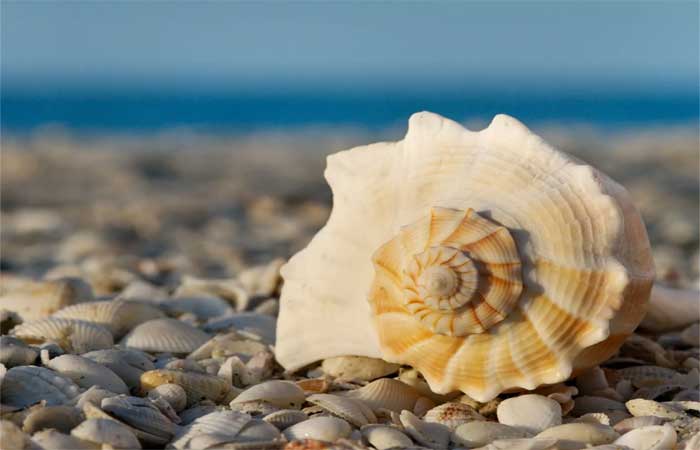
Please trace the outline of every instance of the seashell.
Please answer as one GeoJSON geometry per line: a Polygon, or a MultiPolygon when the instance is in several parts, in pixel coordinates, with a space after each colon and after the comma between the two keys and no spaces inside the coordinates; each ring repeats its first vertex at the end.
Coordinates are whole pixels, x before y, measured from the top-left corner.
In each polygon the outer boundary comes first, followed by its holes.
{"type": "MultiPolygon", "coordinates": [[[[238,448],[259,448],[257,446],[277,448],[282,442],[282,436],[277,428],[270,424],[260,419],[253,419],[246,424],[236,437],[237,442],[232,445],[238,448]],[[249,443],[250,447],[245,445],[249,443]]],[[[224,448],[230,448],[229,445],[224,448]]]]}
{"type": "Polygon", "coordinates": [[[251,387],[243,391],[231,402],[231,405],[254,401],[265,401],[282,408],[295,409],[300,409],[305,399],[304,392],[294,382],[275,380],[271,380],[251,387]]]}
{"type": "Polygon", "coordinates": [[[700,292],[694,290],[674,289],[657,284],[652,288],[647,312],[640,325],[641,328],[657,333],[682,328],[700,320],[700,292]]]}
{"type": "Polygon", "coordinates": [[[179,412],[186,408],[187,400],[187,395],[184,389],[177,384],[165,383],[155,387],[148,392],[148,398],[154,399],[161,398],[168,402],[173,409],[177,412],[179,412]]]}
{"type": "Polygon", "coordinates": [[[114,349],[107,349],[89,352],[82,355],[82,356],[108,368],[120,377],[126,384],[130,388],[139,388],[140,377],[144,372],[155,369],[154,365],[148,355],[138,350],[114,349]]]}
{"type": "Polygon", "coordinates": [[[102,301],[83,303],[66,307],[53,314],[52,317],[67,318],[85,321],[95,323],[109,329],[113,336],[118,338],[122,336],[129,330],[139,324],[148,320],[163,317],[164,313],[148,305],[144,305],[139,303],[120,300],[102,301]],[[150,310],[145,311],[146,307],[150,310]]]}
{"type": "Polygon", "coordinates": [[[141,446],[137,438],[130,428],[116,421],[105,419],[88,419],[71,431],[71,435],[83,441],[99,445],[107,445],[111,448],[118,449],[140,449],[141,446]]]}
{"type": "Polygon", "coordinates": [[[198,278],[186,275],[182,279],[181,285],[179,286],[174,295],[177,297],[202,295],[202,294],[215,296],[225,300],[235,307],[237,311],[242,311],[247,308],[249,301],[249,294],[241,282],[235,279],[208,279],[198,278]]]}
{"type": "Polygon", "coordinates": [[[407,433],[418,443],[430,448],[439,449],[447,449],[450,441],[450,431],[446,426],[436,423],[431,423],[425,422],[417,418],[414,414],[407,410],[400,412],[400,420],[407,433]]]}
{"type": "Polygon", "coordinates": [[[522,429],[494,422],[478,421],[467,422],[460,425],[452,432],[451,439],[454,444],[468,448],[471,448],[485,445],[499,439],[514,439],[531,437],[531,433],[522,429]]]}
{"type": "Polygon", "coordinates": [[[255,296],[269,296],[273,295],[279,286],[282,280],[279,273],[281,268],[285,261],[280,258],[276,258],[267,264],[249,268],[241,272],[237,278],[244,287],[246,291],[255,296]]]}
{"type": "Polygon", "coordinates": [[[229,405],[232,410],[250,415],[254,417],[262,417],[281,410],[282,408],[269,402],[262,400],[254,400],[240,403],[232,403],[229,405]]]}
{"type": "Polygon", "coordinates": [[[307,420],[309,417],[305,412],[297,410],[287,409],[276,411],[266,415],[263,419],[267,422],[270,423],[280,430],[283,430],[297,423],[307,420]]]}
{"type": "Polygon", "coordinates": [[[652,400],[640,399],[632,399],[625,403],[627,409],[634,417],[643,416],[652,416],[670,419],[675,419],[682,418],[686,416],[683,412],[673,407],[656,402],[652,400]]]}
{"type": "Polygon", "coordinates": [[[180,429],[169,446],[178,449],[186,449],[218,447],[224,443],[234,441],[243,428],[253,419],[247,415],[232,411],[221,411],[212,413],[199,417],[187,426],[180,429]]]}
{"type": "Polygon", "coordinates": [[[64,278],[55,280],[25,282],[13,289],[0,295],[0,308],[17,313],[25,321],[31,321],[45,318],[64,307],[78,303],[93,300],[92,290],[88,284],[77,278],[64,278]]]}
{"type": "Polygon", "coordinates": [[[158,445],[164,444],[170,441],[177,431],[179,427],[164,415],[150,400],[137,397],[118,396],[104,399],[101,404],[101,409],[115,418],[129,426],[135,433],[139,440],[158,445]]]}
{"type": "Polygon", "coordinates": [[[45,368],[34,366],[17,366],[8,370],[3,379],[0,389],[3,404],[19,407],[25,407],[43,401],[48,406],[65,404],[77,396],[80,389],[68,378],[45,368]]]}
{"type": "Polygon", "coordinates": [[[98,386],[93,386],[88,389],[82,393],[75,399],[75,403],[77,407],[84,410],[86,403],[90,403],[94,405],[100,405],[103,399],[116,396],[119,394],[97,387],[98,386]]]}
{"type": "Polygon", "coordinates": [[[341,356],[325,359],[322,364],[322,369],[325,374],[338,379],[353,381],[369,381],[395,373],[401,367],[397,364],[388,363],[380,359],[355,356],[341,356]]]}
{"type": "Polygon", "coordinates": [[[409,447],[413,446],[412,440],[404,433],[395,427],[380,425],[365,425],[361,430],[363,436],[369,443],[371,445],[378,450],[384,450],[399,447],[409,447]]]}
{"type": "Polygon", "coordinates": [[[574,402],[573,397],[578,394],[578,389],[575,387],[567,385],[563,383],[559,383],[554,385],[540,387],[534,392],[537,394],[546,396],[560,404],[563,416],[567,415],[574,407],[574,402]]]}
{"type": "Polygon", "coordinates": [[[39,446],[42,450],[94,450],[95,446],[82,440],[70,435],[62,433],[53,429],[47,429],[35,433],[32,437],[32,442],[39,446]]]}
{"type": "Polygon", "coordinates": [[[275,363],[274,354],[267,350],[256,353],[246,364],[247,373],[243,381],[247,384],[257,384],[272,376],[275,363]]]}
{"type": "Polygon", "coordinates": [[[611,425],[612,421],[610,415],[605,413],[587,413],[578,418],[574,420],[574,422],[595,423],[605,425],[611,425]]]}
{"type": "Polygon", "coordinates": [[[276,332],[277,320],[273,317],[267,315],[249,312],[242,312],[210,321],[203,326],[205,330],[211,332],[216,332],[224,330],[233,329],[241,334],[255,336],[259,338],[264,343],[270,345],[274,345],[276,341],[276,332]]]}
{"type": "Polygon", "coordinates": [[[27,346],[22,340],[9,336],[0,336],[0,364],[2,364],[9,368],[16,366],[28,365],[33,364],[39,355],[39,351],[34,348],[27,346]]]}
{"type": "Polygon", "coordinates": [[[182,387],[186,392],[188,401],[187,405],[192,405],[204,399],[207,399],[217,403],[225,400],[229,394],[231,390],[229,383],[225,380],[216,376],[207,374],[163,369],[158,369],[145,372],[141,375],[140,383],[142,392],[147,392],[163,384],[176,384],[182,387]]]}
{"type": "Polygon", "coordinates": [[[371,409],[360,400],[329,394],[313,394],[306,398],[306,402],[319,406],[330,413],[347,421],[358,428],[371,423],[376,423],[377,419],[371,409]]]}
{"type": "Polygon", "coordinates": [[[305,394],[324,393],[328,391],[331,385],[327,378],[313,378],[309,379],[303,379],[295,382],[299,387],[303,390],[305,394]]]}
{"type": "Polygon", "coordinates": [[[423,396],[427,397],[439,404],[444,402],[453,400],[458,397],[467,398],[475,404],[480,403],[470,397],[458,391],[445,395],[435,394],[430,388],[428,384],[419,372],[414,369],[404,369],[402,368],[397,379],[413,388],[423,396]]]}
{"type": "Polygon", "coordinates": [[[675,394],[672,400],[677,401],[682,401],[686,400],[693,401],[700,401],[700,390],[696,389],[685,389],[675,394]]]}
{"type": "Polygon", "coordinates": [[[307,248],[293,257],[281,270],[283,278],[276,355],[283,368],[291,371],[318,360],[341,355],[369,356],[415,367],[424,375],[433,391],[444,394],[459,389],[478,401],[488,401],[507,389],[528,388],[565,381],[574,371],[591,367],[610,357],[642,319],[654,275],[653,263],[644,225],[624,188],[592,168],[550,147],[515,119],[499,114],[485,131],[472,132],[447,119],[425,112],[412,115],[404,141],[362,147],[330,156],[326,175],[334,192],[334,208],[329,221],[307,248]],[[299,333],[301,324],[316,324],[299,333]]]}
{"type": "Polygon", "coordinates": [[[17,425],[10,421],[6,420],[0,420],[0,436],[2,436],[2,442],[3,448],[10,450],[18,450],[29,449],[30,442],[29,438],[17,425]]]}
{"type": "Polygon", "coordinates": [[[652,416],[637,416],[624,419],[617,423],[613,426],[614,430],[621,434],[624,434],[634,429],[648,426],[652,426],[661,425],[668,420],[660,417],[652,416]]]}
{"type": "Polygon", "coordinates": [[[89,359],[81,356],[76,355],[66,354],[53,359],[48,362],[47,366],[53,370],[67,377],[77,384],[80,388],[89,388],[93,386],[98,386],[110,391],[120,394],[126,394],[130,391],[123,380],[108,368],[89,359]]]}
{"type": "Polygon", "coordinates": [[[183,296],[177,293],[176,296],[160,303],[160,306],[171,315],[176,316],[185,313],[189,313],[193,314],[200,320],[206,320],[232,314],[235,312],[227,302],[220,298],[208,296],[183,296]]]}
{"type": "Polygon", "coordinates": [[[424,421],[431,423],[439,423],[444,425],[452,431],[462,424],[474,421],[485,421],[485,418],[470,406],[462,403],[448,402],[438,406],[428,411],[423,418],[424,421]]]}
{"type": "Polygon", "coordinates": [[[122,340],[122,344],[128,348],[141,350],[152,353],[165,352],[180,354],[187,354],[193,351],[206,342],[210,338],[207,334],[200,330],[179,320],[165,318],[147,321],[139,325],[135,328],[122,340]]]}
{"type": "Polygon", "coordinates": [[[69,433],[75,427],[82,422],[84,418],[81,410],[71,406],[49,406],[39,408],[28,414],[23,423],[22,427],[23,431],[32,435],[37,432],[46,429],[52,428],[65,433],[69,433]]]}
{"type": "Polygon", "coordinates": [[[652,387],[644,387],[639,389],[633,393],[632,398],[642,398],[650,400],[656,400],[662,396],[667,396],[678,392],[685,389],[685,387],[681,385],[670,385],[665,384],[652,387]]]}
{"type": "Polygon", "coordinates": [[[24,323],[15,327],[12,331],[13,335],[29,344],[37,344],[49,341],[56,342],[63,350],[73,353],[82,353],[113,347],[113,338],[108,329],[96,324],[79,320],[48,317],[50,318],[42,319],[24,323]]]}
{"type": "Polygon", "coordinates": [[[675,431],[672,426],[667,424],[659,426],[646,426],[629,431],[616,440],[613,444],[626,446],[636,450],[660,450],[673,449],[677,441],[677,436],[675,431]]]}
{"type": "Polygon", "coordinates": [[[531,394],[510,398],[502,401],[497,408],[497,413],[498,421],[503,424],[522,428],[532,433],[538,433],[548,428],[562,424],[561,406],[555,401],[543,396],[531,394]]]}
{"type": "Polygon", "coordinates": [[[617,411],[626,411],[625,403],[618,401],[603,397],[591,396],[580,396],[575,399],[575,404],[571,414],[575,416],[579,416],[590,413],[617,411]]]}
{"type": "Polygon", "coordinates": [[[210,402],[205,401],[199,403],[195,406],[184,410],[179,414],[181,420],[180,424],[184,426],[189,424],[198,418],[221,409],[210,402]]]}
{"type": "Polygon", "coordinates": [[[644,387],[651,387],[663,384],[669,384],[678,379],[678,373],[674,370],[667,368],[656,366],[643,365],[645,366],[638,366],[621,369],[617,371],[622,377],[631,381],[633,385],[639,388],[644,387]]]}
{"type": "Polygon", "coordinates": [[[305,439],[311,439],[329,442],[334,442],[338,439],[348,437],[352,430],[351,426],[344,420],[334,417],[315,417],[310,419],[296,424],[284,430],[283,435],[289,441],[305,439]]]}
{"type": "MultiPolygon", "coordinates": [[[[518,438],[512,439],[499,439],[494,441],[486,446],[473,449],[476,450],[576,450],[584,448],[586,444],[569,441],[562,441],[555,439],[518,438]]],[[[617,450],[629,450],[627,449],[614,449],[617,450]]]]}
{"type": "Polygon", "coordinates": [[[420,393],[410,386],[400,381],[386,378],[382,378],[372,382],[361,388],[349,391],[343,394],[351,398],[361,400],[376,412],[380,409],[385,409],[397,412],[404,410],[412,410],[417,400],[421,397],[420,393]]]}
{"type": "Polygon", "coordinates": [[[612,443],[620,436],[613,428],[607,425],[592,423],[580,422],[578,423],[569,423],[552,427],[545,430],[536,435],[535,438],[545,439],[549,438],[582,442],[591,445],[599,445],[612,443]]]}

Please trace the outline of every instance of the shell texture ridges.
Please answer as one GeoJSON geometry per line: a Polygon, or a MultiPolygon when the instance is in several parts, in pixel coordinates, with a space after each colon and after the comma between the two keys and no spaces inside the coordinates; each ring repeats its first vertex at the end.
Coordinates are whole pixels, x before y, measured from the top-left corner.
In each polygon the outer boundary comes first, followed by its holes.
{"type": "Polygon", "coordinates": [[[580,370],[591,367],[613,354],[644,316],[654,272],[645,226],[623,187],[595,169],[551,147],[514,118],[498,114],[488,128],[476,133],[438,115],[425,112],[412,115],[407,135],[402,141],[374,144],[330,155],[325,175],[335,195],[333,210],[327,223],[306,248],[293,257],[280,271],[284,279],[276,345],[277,360],[290,371],[318,360],[347,354],[372,357],[415,367],[424,375],[433,391],[443,394],[457,389],[483,402],[505,391],[561,382],[580,370]],[[298,327],[305,322],[315,324],[300,334],[298,327]]]}

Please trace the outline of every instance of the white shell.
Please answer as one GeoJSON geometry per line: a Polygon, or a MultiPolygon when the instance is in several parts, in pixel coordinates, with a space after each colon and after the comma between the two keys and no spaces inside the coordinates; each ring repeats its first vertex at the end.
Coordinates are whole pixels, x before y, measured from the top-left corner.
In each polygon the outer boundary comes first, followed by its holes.
{"type": "Polygon", "coordinates": [[[237,404],[254,401],[264,401],[283,408],[294,409],[300,409],[305,398],[303,390],[293,382],[276,380],[270,380],[251,387],[240,393],[231,403],[232,405],[237,404]]]}
{"type": "Polygon", "coordinates": [[[40,343],[52,341],[60,345],[64,350],[77,353],[81,353],[113,347],[113,336],[106,328],[93,323],[72,319],[55,318],[51,317],[21,324],[15,327],[10,333],[28,343],[40,343]]]}
{"type": "Polygon", "coordinates": [[[503,424],[522,428],[533,433],[538,433],[554,426],[560,425],[562,422],[561,406],[555,401],[546,397],[534,394],[526,394],[504,400],[498,405],[497,412],[498,421],[503,424]]]}
{"type": "Polygon", "coordinates": [[[352,430],[351,426],[344,420],[334,417],[315,417],[296,424],[286,429],[283,433],[286,439],[290,440],[313,439],[329,442],[334,442],[338,439],[348,437],[352,430]]]}
{"type": "Polygon", "coordinates": [[[405,410],[400,413],[400,420],[406,431],[419,443],[430,448],[447,450],[450,439],[450,429],[443,425],[436,423],[430,423],[422,421],[409,411],[405,410]]]}
{"type": "Polygon", "coordinates": [[[272,424],[280,430],[283,430],[291,426],[309,419],[308,415],[304,411],[289,409],[284,409],[267,414],[263,419],[265,421],[272,424]]]}
{"type": "Polygon", "coordinates": [[[466,422],[479,421],[483,421],[487,420],[470,406],[466,404],[453,402],[447,402],[428,410],[422,420],[433,423],[439,423],[454,431],[458,427],[466,422]]]}
{"type": "Polygon", "coordinates": [[[146,354],[140,351],[135,350],[113,349],[107,349],[89,352],[81,355],[108,368],[120,377],[126,383],[129,388],[135,388],[139,387],[140,381],[140,377],[144,372],[155,369],[154,365],[146,354]]]}
{"type": "Polygon", "coordinates": [[[44,450],[94,450],[94,445],[83,441],[73,436],[62,433],[53,429],[48,429],[35,433],[32,437],[32,441],[44,450]]]}
{"type": "Polygon", "coordinates": [[[325,374],[338,379],[352,381],[370,381],[391,374],[399,370],[400,365],[389,363],[380,359],[355,356],[341,356],[323,360],[322,369],[325,374]]]}
{"type": "Polygon", "coordinates": [[[412,387],[400,381],[386,378],[382,378],[372,382],[361,388],[345,392],[344,395],[362,401],[374,410],[375,412],[381,409],[385,409],[397,412],[404,410],[413,410],[415,403],[422,395],[412,387]]]}
{"type": "Polygon", "coordinates": [[[670,424],[659,426],[645,426],[628,432],[614,442],[617,445],[623,445],[631,448],[634,450],[661,450],[672,449],[676,446],[677,435],[674,429],[670,424]]]}
{"type": "Polygon", "coordinates": [[[443,394],[459,389],[478,401],[488,401],[504,390],[516,388],[530,389],[567,380],[574,369],[586,369],[611,356],[642,319],[655,273],[645,228],[626,191],[600,172],[552,148],[515,119],[498,114],[487,129],[474,133],[447,119],[425,112],[412,115],[405,140],[361,147],[329,156],[325,174],[334,193],[334,207],[328,222],[305,249],[296,255],[280,270],[284,279],[278,326],[277,359],[288,371],[333,356],[352,355],[372,357],[414,366],[424,375],[434,392],[443,394]],[[504,303],[485,302],[490,290],[504,303]],[[452,328],[449,311],[459,316],[452,328]],[[474,310],[474,319],[465,313],[474,310]]]}
{"type": "Polygon", "coordinates": [[[611,443],[620,436],[613,428],[607,425],[592,423],[571,423],[555,426],[543,431],[534,437],[539,438],[552,438],[564,440],[569,440],[581,442],[591,445],[601,445],[611,443]]]}
{"type": "Polygon", "coordinates": [[[531,433],[519,428],[493,422],[478,421],[464,423],[456,428],[453,432],[451,438],[452,442],[462,447],[471,448],[488,444],[497,439],[507,439],[526,438],[531,436],[531,433]]]}
{"type": "Polygon", "coordinates": [[[165,318],[152,320],[143,323],[136,327],[123,339],[122,344],[127,347],[154,353],[167,352],[181,354],[186,354],[191,352],[209,340],[209,335],[198,329],[179,320],[165,318]]]}
{"type": "Polygon", "coordinates": [[[11,336],[2,336],[0,339],[0,363],[9,368],[16,366],[29,365],[35,361],[39,355],[39,351],[26,345],[23,341],[11,336]]]}
{"type": "Polygon", "coordinates": [[[141,447],[137,438],[127,426],[112,420],[104,419],[88,419],[71,431],[71,435],[84,441],[100,444],[106,444],[115,449],[140,449],[141,447]]]}
{"type": "Polygon", "coordinates": [[[170,383],[166,383],[157,386],[148,392],[148,397],[154,399],[161,398],[168,402],[173,409],[177,412],[181,411],[186,407],[187,401],[187,395],[184,389],[179,385],[170,383]]]}
{"type": "Polygon", "coordinates": [[[120,300],[110,300],[108,301],[102,301],[83,303],[66,307],[53,314],[53,317],[67,318],[85,321],[95,323],[108,329],[116,338],[120,337],[133,327],[147,320],[157,317],[164,317],[163,313],[147,305],[120,300]],[[156,311],[144,314],[144,310],[147,307],[156,311]]]}
{"type": "Polygon", "coordinates": [[[121,378],[108,368],[89,359],[81,356],[76,355],[66,354],[57,357],[48,362],[48,367],[57,372],[71,379],[79,386],[83,388],[89,388],[93,386],[98,386],[118,394],[128,394],[129,389],[121,378]]]}
{"type": "Polygon", "coordinates": [[[2,403],[13,406],[25,407],[44,400],[48,406],[66,404],[78,395],[80,389],[68,378],[45,368],[34,366],[18,366],[9,369],[2,380],[1,393],[2,403]]]}
{"type": "Polygon", "coordinates": [[[219,412],[215,412],[199,417],[187,426],[180,429],[169,446],[178,449],[208,448],[236,440],[237,436],[246,425],[252,420],[250,416],[232,411],[223,411],[219,412]]]}
{"type": "Polygon", "coordinates": [[[397,428],[383,425],[368,425],[361,428],[362,435],[369,443],[371,445],[378,450],[384,450],[396,447],[409,447],[413,446],[412,440],[404,433],[397,428]]]}

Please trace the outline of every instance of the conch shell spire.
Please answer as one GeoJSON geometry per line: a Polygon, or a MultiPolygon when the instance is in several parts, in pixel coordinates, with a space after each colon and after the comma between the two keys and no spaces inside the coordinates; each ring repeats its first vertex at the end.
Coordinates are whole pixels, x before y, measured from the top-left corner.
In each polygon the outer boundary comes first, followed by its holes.
{"type": "Polygon", "coordinates": [[[282,268],[284,283],[277,334],[276,358],[289,371],[321,359],[344,355],[377,357],[418,368],[436,393],[460,390],[478,400],[489,400],[504,391],[561,382],[577,371],[594,365],[611,356],[643,318],[654,273],[646,230],[626,191],[599,171],[549,146],[514,118],[499,114],[483,131],[474,132],[438,115],[425,112],[412,115],[407,135],[402,141],[364,146],[329,156],[325,175],[334,193],[334,206],[327,224],[308,245],[282,268]]]}

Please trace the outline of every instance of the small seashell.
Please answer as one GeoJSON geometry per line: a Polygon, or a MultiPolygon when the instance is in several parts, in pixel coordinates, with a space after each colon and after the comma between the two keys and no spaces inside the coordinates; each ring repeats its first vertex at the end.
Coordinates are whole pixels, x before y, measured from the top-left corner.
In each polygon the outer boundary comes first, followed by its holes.
{"type": "Polygon", "coordinates": [[[248,385],[257,384],[271,377],[275,363],[274,356],[270,351],[267,350],[257,353],[246,363],[247,373],[243,381],[248,385]]]}
{"type": "Polygon", "coordinates": [[[474,421],[461,424],[452,432],[451,437],[452,442],[456,445],[471,448],[485,445],[499,439],[511,439],[532,437],[532,433],[522,429],[494,422],[480,421],[474,421]]]}
{"type": "Polygon", "coordinates": [[[613,426],[614,430],[621,434],[624,434],[634,429],[648,426],[652,426],[661,425],[668,420],[660,417],[652,416],[637,416],[627,418],[620,421],[613,426]]]}
{"type": "Polygon", "coordinates": [[[140,383],[140,377],[145,371],[154,370],[154,365],[149,357],[146,353],[136,350],[117,349],[115,348],[89,352],[82,355],[84,357],[89,359],[110,369],[122,379],[130,389],[138,388],[140,383]]]}
{"type": "Polygon", "coordinates": [[[621,402],[604,397],[590,396],[580,396],[575,398],[575,402],[574,407],[571,412],[574,416],[580,416],[588,413],[618,411],[626,411],[625,404],[621,402]]]}
{"type": "Polygon", "coordinates": [[[37,344],[49,341],[55,342],[68,352],[81,353],[113,347],[113,336],[105,327],[88,322],[71,319],[66,319],[49,317],[48,318],[24,323],[15,327],[11,333],[18,338],[30,344],[37,344]]]}
{"type": "Polygon", "coordinates": [[[604,390],[610,387],[604,372],[600,367],[596,366],[581,373],[576,377],[576,385],[582,395],[595,395],[599,392],[604,390]]]}
{"type": "Polygon", "coordinates": [[[557,401],[561,407],[563,416],[567,415],[574,407],[574,402],[573,397],[578,393],[578,389],[575,387],[566,385],[562,383],[559,383],[554,385],[546,386],[538,388],[534,393],[546,396],[551,399],[557,401]]]}
{"type": "Polygon", "coordinates": [[[380,425],[365,425],[361,430],[363,436],[367,441],[371,445],[378,450],[386,450],[392,448],[400,448],[413,446],[412,440],[404,433],[395,427],[380,425]]]}
{"type": "Polygon", "coordinates": [[[0,364],[4,365],[8,368],[25,365],[30,365],[34,363],[39,355],[39,351],[34,348],[30,347],[21,340],[11,336],[0,336],[0,364]]]}
{"type": "Polygon", "coordinates": [[[675,394],[672,400],[675,401],[700,401],[700,390],[696,389],[685,389],[675,394]]]}
{"type": "Polygon", "coordinates": [[[98,386],[110,391],[120,394],[126,394],[130,391],[123,380],[108,368],[89,359],[78,355],[66,354],[53,359],[48,362],[47,366],[53,370],[71,379],[81,388],[89,388],[93,386],[98,386]]]}
{"type": "Polygon", "coordinates": [[[652,400],[640,399],[632,399],[625,403],[628,410],[634,417],[643,416],[652,416],[670,419],[676,419],[686,417],[684,413],[673,407],[662,404],[652,400]]]}
{"type": "Polygon", "coordinates": [[[160,305],[170,316],[178,316],[184,313],[194,314],[198,320],[205,321],[209,319],[216,318],[232,314],[235,312],[227,302],[218,297],[198,295],[194,296],[180,293],[176,293],[174,297],[160,303],[160,305]]]}
{"type": "Polygon", "coordinates": [[[250,416],[232,411],[222,411],[218,412],[213,412],[198,418],[188,425],[180,429],[169,446],[178,449],[191,449],[216,447],[219,448],[223,443],[235,441],[242,429],[253,420],[250,416]]]}
{"type": "Polygon", "coordinates": [[[235,279],[206,279],[189,276],[184,276],[180,285],[174,295],[180,297],[184,296],[211,295],[218,297],[227,301],[239,311],[243,311],[247,308],[249,301],[249,293],[241,283],[235,279]]]}
{"type": "Polygon", "coordinates": [[[651,387],[644,387],[637,390],[632,394],[631,398],[641,398],[651,400],[655,400],[662,396],[667,396],[666,398],[671,395],[685,389],[685,387],[681,385],[673,385],[664,384],[651,387]]]}
{"type": "Polygon", "coordinates": [[[71,431],[72,436],[83,441],[116,449],[140,449],[141,446],[137,438],[130,428],[116,421],[105,419],[87,419],[71,431]]]}
{"type": "Polygon", "coordinates": [[[560,425],[562,422],[561,406],[555,401],[546,397],[534,394],[528,394],[507,399],[501,402],[498,407],[497,412],[498,421],[503,424],[517,427],[521,427],[533,433],[538,433],[554,426],[560,425]]]}
{"type": "Polygon", "coordinates": [[[385,378],[380,378],[359,389],[348,391],[343,395],[362,401],[375,411],[381,409],[385,409],[400,412],[403,410],[413,410],[415,403],[421,396],[419,392],[410,386],[398,380],[385,378]]]}
{"type": "Polygon", "coordinates": [[[161,445],[170,441],[178,429],[178,426],[165,416],[150,400],[136,397],[120,396],[103,399],[101,405],[101,409],[125,424],[130,426],[140,440],[157,445],[161,445]]]}
{"type": "Polygon", "coordinates": [[[283,430],[297,423],[307,420],[309,417],[305,412],[297,410],[287,409],[276,411],[266,415],[262,419],[269,423],[270,423],[280,430],[283,430]]]}
{"type": "Polygon", "coordinates": [[[352,430],[351,426],[344,420],[334,417],[315,417],[310,419],[296,424],[284,430],[283,435],[289,441],[305,439],[311,439],[329,442],[334,442],[338,439],[348,437],[352,430]]]}
{"type": "Polygon", "coordinates": [[[313,394],[306,398],[306,401],[319,406],[330,413],[347,421],[358,428],[371,423],[376,423],[377,419],[371,409],[360,400],[329,394],[313,394]]]}
{"type": "Polygon", "coordinates": [[[473,449],[476,450],[576,450],[585,448],[585,444],[568,441],[568,442],[551,439],[521,438],[515,438],[513,439],[499,439],[492,442],[486,446],[473,449]]]}
{"type": "Polygon", "coordinates": [[[205,331],[215,332],[232,329],[242,334],[246,334],[259,337],[262,342],[268,345],[274,345],[276,338],[276,318],[267,315],[249,312],[243,312],[211,321],[204,325],[205,331]]]}
{"type": "Polygon", "coordinates": [[[580,423],[569,423],[552,427],[545,430],[536,435],[535,438],[544,439],[550,438],[562,440],[568,440],[582,442],[591,445],[596,445],[609,444],[620,436],[611,426],[592,423],[578,422],[580,423]]]}
{"type": "Polygon", "coordinates": [[[126,305],[123,301],[110,301],[101,301],[82,303],[65,307],[55,312],[52,317],[72,319],[94,323],[107,329],[116,337],[120,337],[126,330],[121,320],[122,312],[126,305]]]}
{"type": "Polygon", "coordinates": [[[271,380],[251,387],[240,393],[231,403],[231,405],[252,401],[262,400],[282,408],[299,409],[304,401],[304,391],[293,382],[276,380],[271,380]]]}
{"type": "Polygon", "coordinates": [[[594,423],[599,424],[606,425],[610,426],[612,422],[610,417],[611,416],[605,413],[587,413],[576,419],[573,421],[575,422],[594,423]]]}
{"type": "Polygon", "coordinates": [[[31,435],[37,432],[46,429],[52,428],[65,433],[69,433],[75,427],[82,422],[84,418],[81,410],[71,406],[45,406],[37,409],[28,414],[23,423],[22,430],[31,435]]]}
{"type": "Polygon", "coordinates": [[[369,381],[395,373],[401,365],[389,363],[381,359],[356,356],[341,356],[325,359],[322,364],[322,369],[326,375],[343,380],[354,381],[369,381]]]}
{"type": "Polygon", "coordinates": [[[1,396],[3,404],[20,407],[25,407],[44,400],[47,406],[59,405],[67,403],[78,395],[80,389],[70,379],[45,368],[33,366],[17,366],[8,370],[3,379],[1,387],[1,396]]]}
{"type": "Polygon", "coordinates": [[[210,338],[207,334],[200,330],[179,320],[165,318],[152,320],[142,323],[132,330],[122,341],[122,345],[131,348],[154,353],[161,352],[168,352],[178,354],[187,354],[193,351],[206,342],[210,338]]]}
{"type": "Polygon", "coordinates": [[[148,392],[148,397],[152,399],[161,398],[168,402],[173,409],[177,412],[181,411],[186,407],[187,401],[187,395],[184,389],[179,385],[170,383],[166,383],[157,386],[148,392]]]}
{"type": "Polygon", "coordinates": [[[406,431],[414,440],[421,444],[431,448],[440,449],[447,449],[450,441],[450,430],[444,425],[437,423],[431,423],[425,422],[417,418],[414,414],[407,410],[400,412],[400,420],[406,431]]]}
{"type": "Polygon", "coordinates": [[[119,394],[97,387],[98,386],[93,386],[88,389],[82,393],[75,399],[76,406],[81,409],[84,409],[85,403],[91,403],[96,406],[100,405],[103,399],[116,396],[119,394]]]}
{"type": "Polygon", "coordinates": [[[697,290],[689,289],[675,289],[666,287],[656,282],[652,288],[648,309],[645,316],[640,325],[640,327],[650,331],[659,332],[667,331],[677,329],[698,322],[700,314],[699,310],[700,296],[697,290]]]}
{"type": "Polygon", "coordinates": [[[78,303],[94,300],[92,290],[88,284],[77,278],[64,278],[55,280],[41,281],[28,281],[0,295],[0,308],[17,313],[25,321],[32,321],[45,318],[64,307],[78,303]]]}
{"type": "Polygon", "coordinates": [[[65,434],[53,429],[46,429],[35,433],[32,437],[32,442],[39,446],[42,450],[94,450],[95,446],[91,443],[86,442],[71,435],[65,434]]]}
{"type": "Polygon", "coordinates": [[[666,425],[646,426],[629,431],[616,440],[613,444],[626,446],[636,450],[666,450],[675,448],[677,440],[677,436],[675,431],[672,426],[665,424],[666,425]]]}
{"type": "Polygon", "coordinates": [[[172,358],[159,368],[171,370],[185,371],[201,373],[206,373],[204,367],[196,361],[188,359],[172,358]]]}
{"type": "Polygon", "coordinates": [[[187,394],[188,404],[190,406],[204,399],[207,399],[217,403],[224,401],[231,391],[231,386],[227,381],[217,376],[207,374],[163,369],[158,369],[145,372],[141,375],[140,382],[142,392],[147,392],[160,385],[169,383],[176,384],[182,387],[187,394]]]}
{"type": "Polygon", "coordinates": [[[453,431],[459,426],[465,423],[475,421],[485,421],[486,419],[470,406],[462,403],[448,402],[438,406],[428,411],[423,418],[424,421],[431,423],[440,423],[453,431]]]}

